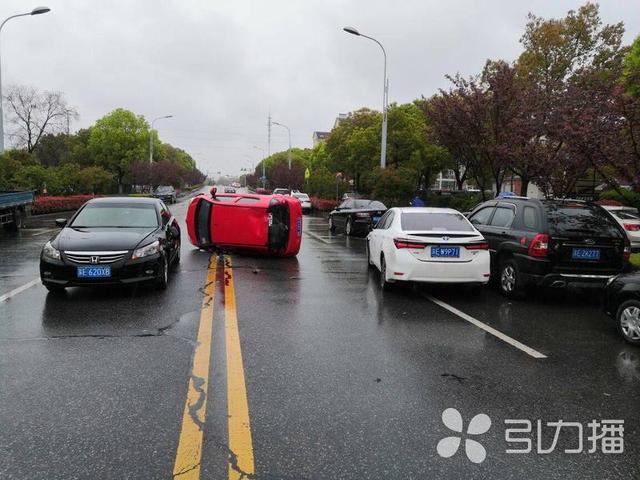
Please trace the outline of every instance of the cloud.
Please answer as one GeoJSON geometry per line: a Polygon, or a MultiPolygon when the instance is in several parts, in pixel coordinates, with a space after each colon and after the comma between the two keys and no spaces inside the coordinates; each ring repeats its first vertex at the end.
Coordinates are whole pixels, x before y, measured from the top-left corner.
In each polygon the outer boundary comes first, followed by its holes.
{"type": "MultiPolygon", "coordinates": [[[[29,84],[41,89],[61,90],[81,114],[75,128],[87,126],[115,107],[126,107],[149,118],[173,113],[175,118],[156,123],[161,138],[192,153],[203,170],[236,173],[262,155],[252,145],[267,149],[266,118],[269,111],[276,120],[291,127],[294,146],[309,147],[313,130],[329,130],[336,115],[364,106],[380,108],[382,93],[382,53],[374,43],[342,32],[342,26],[352,25],[382,41],[389,55],[390,101],[406,102],[448,85],[443,75],[459,72],[467,75],[477,73],[487,58],[515,59],[520,50],[519,40],[529,11],[545,17],[560,17],[583,2],[474,0],[406,0],[392,3],[380,0],[231,1],[189,0],[48,0],[52,13],[12,20],[2,31],[3,84],[29,84]]],[[[628,42],[640,29],[640,3],[621,0],[600,3],[605,22],[626,21],[628,42]]],[[[24,11],[24,0],[3,0],[0,17],[24,11]]],[[[286,130],[273,127],[272,152],[287,148],[286,130]]]]}

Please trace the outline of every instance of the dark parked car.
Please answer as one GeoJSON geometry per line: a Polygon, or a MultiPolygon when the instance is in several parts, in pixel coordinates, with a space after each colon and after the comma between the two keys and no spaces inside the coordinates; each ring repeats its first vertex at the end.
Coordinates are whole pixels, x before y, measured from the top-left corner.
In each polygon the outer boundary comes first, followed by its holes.
{"type": "Polygon", "coordinates": [[[78,286],[91,286],[107,284],[130,284],[138,282],[155,282],[160,289],[166,288],[171,266],[180,262],[180,227],[162,200],[147,198],[123,198],[99,198],[88,201],[68,220],[59,218],[55,223],[63,229],[44,245],[40,260],[40,273],[42,282],[49,291],[62,291],[65,287],[78,286]]]}
{"type": "Polygon", "coordinates": [[[640,272],[619,275],[609,280],[605,292],[605,300],[604,305],[606,313],[614,319],[619,332],[627,342],[636,345],[640,345],[640,272]]]}
{"type": "Polygon", "coordinates": [[[329,227],[331,232],[335,232],[342,229],[346,235],[366,235],[375,225],[388,208],[384,204],[376,200],[348,198],[344,201],[329,214],[329,227]]]}
{"type": "Polygon", "coordinates": [[[157,198],[167,203],[171,204],[177,202],[177,194],[173,186],[158,186],[155,191],[153,195],[154,198],[157,198]]]}
{"type": "Polygon", "coordinates": [[[470,221],[484,236],[489,243],[491,254],[492,276],[496,279],[502,293],[509,297],[522,296],[526,287],[530,285],[539,286],[564,287],[570,283],[586,286],[603,286],[607,280],[623,271],[628,264],[628,259],[631,251],[629,241],[622,229],[603,208],[597,205],[576,200],[541,200],[522,197],[496,198],[482,203],[469,214],[470,221]]]}

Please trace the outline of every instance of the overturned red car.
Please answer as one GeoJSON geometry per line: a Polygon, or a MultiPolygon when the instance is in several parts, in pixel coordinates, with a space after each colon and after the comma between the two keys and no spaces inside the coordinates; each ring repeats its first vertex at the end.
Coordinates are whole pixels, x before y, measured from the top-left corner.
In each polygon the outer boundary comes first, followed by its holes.
{"type": "Polygon", "coordinates": [[[277,195],[239,194],[217,194],[214,186],[210,195],[202,194],[195,197],[188,207],[186,220],[189,238],[192,244],[200,248],[227,248],[243,251],[284,257],[295,256],[300,249],[302,234],[302,211],[300,201],[294,197],[277,195]]]}

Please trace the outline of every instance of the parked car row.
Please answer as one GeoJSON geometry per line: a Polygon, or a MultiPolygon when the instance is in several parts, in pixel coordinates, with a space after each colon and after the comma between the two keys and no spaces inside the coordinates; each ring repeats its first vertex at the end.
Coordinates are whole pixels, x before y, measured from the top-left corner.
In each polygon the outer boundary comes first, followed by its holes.
{"type": "Polygon", "coordinates": [[[290,190],[287,188],[276,188],[272,191],[274,195],[281,195],[290,196],[296,198],[300,202],[303,213],[309,213],[312,209],[311,199],[307,194],[294,189],[290,190]]]}
{"type": "MultiPolygon", "coordinates": [[[[374,226],[366,238],[367,263],[378,271],[382,290],[407,282],[483,285],[493,279],[501,293],[509,298],[523,298],[530,287],[564,288],[570,285],[586,288],[605,289],[605,311],[615,319],[620,333],[629,343],[640,344],[640,273],[630,273],[631,242],[625,233],[629,231],[600,205],[575,200],[542,200],[513,196],[490,200],[477,206],[466,216],[455,210],[443,208],[392,208],[385,211],[376,223],[367,204],[354,204],[355,200],[347,200],[329,216],[329,227],[334,231],[340,227],[350,234],[354,233],[355,219],[361,220],[362,229],[366,231],[367,223],[374,226]],[[354,216],[366,212],[367,216],[354,216]]],[[[361,200],[370,204],[372,200],[361,200]]]]}

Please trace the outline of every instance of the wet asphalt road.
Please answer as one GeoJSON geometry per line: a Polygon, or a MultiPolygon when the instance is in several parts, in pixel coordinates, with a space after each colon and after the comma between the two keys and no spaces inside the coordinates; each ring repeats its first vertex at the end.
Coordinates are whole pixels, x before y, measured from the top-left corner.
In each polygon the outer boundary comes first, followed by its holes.
{"type": "MultiPolygon", "coordinates": [[[[404,288],[381,294],[375,273],[366,268],[364,240],[329,234],[323,218],[306,217],[302,250],[295,259],[272,259],[231,255],[242,357],[256,479],[581,478],[640,478],[640,349],[625,344],[601,312],[597,295],[571,290],[567,295],[541,292],[522,302],[509,302],[489,287],[476,294],[460,288],[404,288]],[[449,459],[438,456],[438,441],[454,434],[441,422],[442,411],[455,407],[463,416],[465,432],[472,416],[483,412],[491,418],[491,428],[483,435],[464,435],[459,451],[449,459]],[[624,419],[624,454],[588,453],[589,421],[624,419]],[[554,453],[536,454],[536,420],[583,423],[583,453],[562,453],[578,446],[576,428],[562,430],[554,453]],[[505,442],[505,419],[529,419],[535,432],[523,436],[533,440],[533,453],[507,454],[506,449],[523,447],[505,442]],[[537,359],[432,301],[432,297],[546,356],[537,359]],[[477,439],[488,452],[480,465],[467,460],[464,438],[477,439]]],[[[183,230],[182,262],[163,293],[150,288],[95,290],[70,289],[64,297],[49,295],[41,285],[33,286],[0,303],[0,479],[164,479],[172,476],[210,256],[189,246],[183,230]]],[[[199,478],[228,479],[229,442],[228,340],[225,336],[225,274],[222,260],[217,261],[207,408],[199,478]]],[[[20,237],[0,233],[0,296],[36,278],[38,253],[49,234],[44,229],[23,230],[20,237]]],[[[549,447],[555,431],[543,427],[542,447],[549,447]]],[[[185,201],[171,208],[178,219],[184,219],[185,201]]]]}

